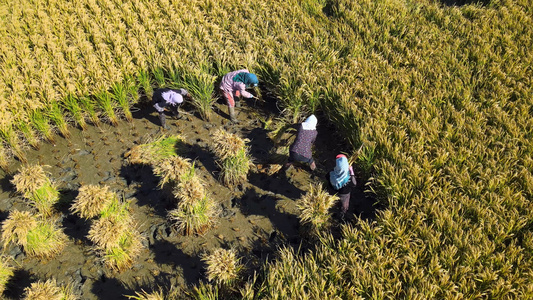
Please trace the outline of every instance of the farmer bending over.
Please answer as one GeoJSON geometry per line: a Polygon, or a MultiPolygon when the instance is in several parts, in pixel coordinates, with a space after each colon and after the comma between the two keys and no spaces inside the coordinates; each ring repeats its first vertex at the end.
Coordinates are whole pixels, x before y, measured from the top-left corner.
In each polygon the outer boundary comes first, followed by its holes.
{"type": "Polygon", "coordinates": [[[167,109],[172,113],[174,117],[179,118],[179,107],[183,102],[185,96],[190,97],[186,89],[179,89],[161,88],[155,90],[153,94],[152,101],[154,107],[159,114],[159,118],[161,122],[161,126],[165,129],[170,129],[166,124],[165,109],[167,109]]]}
{"type": "Polygon", "coordinates": [[[316,166],[314,161],[312,157],[312,152],[311,148],[316,139],[317,135],[316,124],[317,126],[317,119],[314,115],[310,115],[304,122],[299,125],[296,138],[292,145],[290,147],[290,152],[289,159],[287,164],[285,164],[285,169],[291,166],[294,161],[299,162],[308,163],[311,170],[315,170],[316,166]]]}
{"type": "Polygon", "coordinates": [[[239,97],[252,98],[256,97],[250,93],[246,91],[246,88],[256,87],[258,84],[258,80],[256,75],[251,73],[245,69],[235,71],[228,73],[223,77],[221,82],[220,87],[227,102],[228,106],[228,113],[232,122],[239,123],[235,116],[235,109],[234,111],[235,103],[234,96],[239,97]]]}
{"type": "Polygon", "coordinates": [[[354,175],[353,168],[349,165],[347,157],[342,154],[336,155],[336,165],[333,171],[329,172],[326,177],[331,186],[336,192],[340,199],[342,205],[341,216],[344,217],[349,207],[351,189],[355,187],[357,183],[354,175]]]}

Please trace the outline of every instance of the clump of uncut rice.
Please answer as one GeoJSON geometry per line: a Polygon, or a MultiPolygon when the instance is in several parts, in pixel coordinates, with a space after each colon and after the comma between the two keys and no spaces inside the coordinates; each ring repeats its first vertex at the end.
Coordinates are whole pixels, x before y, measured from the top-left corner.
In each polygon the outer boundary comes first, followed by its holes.
{"type": "Polygon", "coordinates": [[[240,138],[235,134],[229,133],[221,129],[217,129],[212,135],[213,141],[211,148],[217,159],[217,163],[221,169],[220,178],[224,185],[232,187],[246,182],[248,173],[252,162],[246,144],[249,140],[240,138]]]}
{"type": "Polygon", "coordinates": [[[222,285],[226,285],[230,284],[235,281],[238,277],[243,268],[239,258],[237,258],[234,250],[228,250],[219,248],[214,250],[211,254],[202,256],[202,260],[207,264],[206,273],[208,280],[222,285]]]}
{"type": "Polygon", "coordinates": [[[52,214],[53,206],[59,199],[59,193],[48,177],[42,166],[38,165],[26,165],[21,167],[18,173],[13,178],[11,182],[15,185],[17,191],[21,193],[25,198],[29,199],[34,207],[45,216],[49,216],[52,214]]]}
{"type": "Polygon", "coordinates": [[[9,264],[10,258],[7,257],[3,255],[0,255],[0,295],[2,295],[3,291],[4,291],[7,284],[11,278],[14,274],[14,267],[13,267],[9,264]]]}
{"type": "Polygon", "coordinates": [[[108,186],[86,185],[79,188],[79,193],[70,209],[75,213],[77,213],[80,217],[88,219],[95,217],[101,214],[117,197],[115,193],[110,190],[108,186]]]}
{"type": "Polygon", "coordinates": [[[152,141],[148,143],[142,144],[135,146],[125,154],[125,158],[127,159],[130,164],[140,164],[155,165],[159,162],[163,160],[177,155],[176,151],[178,144],[182,139],[180,135],[175,135],[171,136],[163,136],[156,138],[152,141]]]}
{"type": "Polygon", "coordinates": [[[309,225],[315,233],[328,227],[331,215],[329,211],[339,198],[335,195],[331,195],[320,185],[313,185],[311,184],[308,192],[295,202],[299,213],[299,218],[302,225],[309,225]]]}
{"type": "Polygon", "coordinates": [[[28,212],[23,212],[14,210],[2,224],[2,239],[4,244],[4,248],[10,243],[22,246],[24,250],[28,255],[43,258],[50,258],[61,252],[65,245],[67,238],[61,229],[52,220],[42,219],[28,212]]]}
{"type": "Polygon", "coordinates": [[[154,174],[160,178],[159,186],[161,187],[171,182],[178,182],[181,177],[186,176],[189,171],[192,167],[189,159],[178,156],[172,156],[161,161],[153,167],[154,174]]]}
{"type": "Polygon", "coordinates": [[[57,284],[55,279],[50,279],[44,282],[40,281],[32,283],[30,287],[25,288],[25,295],[24,300],[74,300],[79,299],[71,292],[70,288],[60,286],[57,284]]]}

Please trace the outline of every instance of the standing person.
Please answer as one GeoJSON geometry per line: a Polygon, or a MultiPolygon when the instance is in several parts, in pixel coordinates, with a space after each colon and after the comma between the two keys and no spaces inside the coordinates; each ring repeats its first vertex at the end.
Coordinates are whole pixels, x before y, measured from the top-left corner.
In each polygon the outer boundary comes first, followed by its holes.
{"type": "Polygon", "coordinates": [[[310,115],[304,122],[299,125],[296,138],[292,145],[290,147],[290,153],[288,163],[285,165],[285,169],[289,167],[294,161],[299,162],[308,163],[311,170],[315,170],[316,165],[312,157],[312,146],[316,139],[318,133],[316,129],[317,119],[314,115],[310,115]]]}
{"type": "Polygon", "coordinates": [[[349,208],[350,196],[352,188],[356,186],[357,183],[354,175],[353,168],[349,165],[347,157],[342,154],[336,155],[336,165],[333,171],[329,172],[326,176],[327,179],[332,188],[335,190],[340,199],[342,206],[341,214],[342,218],[343,218],[349,208]]]}
{"type": "Polygon", "coordinates": [[[173,116],[179,118],[179,107],[183,102],[185,96],[190,97],[188,91],[184,89],[159,88],[154,91],[152,99],[153,106],[159,114],[159,118],[161,122],[161,126],[165,129],[170,129],[166,124],[165,109],[169,109],[173,116]]]}
{"type": "Polygon", "coordinates": [[[240,97],[251,98],[255,98],[255,96],[250,93],[246,91],[246,88],[254,87],[258,85],[258,80],[256,75],[251,73],[246,69],[235,71],[228,73],[223,77],[220,85],[220,89],[221,89],[228,105],[228,113],[232,122],[238,123],[238,120],[236,119],[234,107],[235,107],[235,103],[234,96],[240,97]]]}

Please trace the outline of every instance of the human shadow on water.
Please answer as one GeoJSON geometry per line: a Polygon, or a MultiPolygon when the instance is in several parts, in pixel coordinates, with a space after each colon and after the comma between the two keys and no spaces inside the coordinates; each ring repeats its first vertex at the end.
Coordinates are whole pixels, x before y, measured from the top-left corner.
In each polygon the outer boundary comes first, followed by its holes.
{"type": "Polygon", "coordinates": [[[91,290],[92,293],[98,297],[98,299],[128,299],[125,295],[135,295],[135,290],[129,289],[122,283],[118,280],[114,278],[109,278],[103,274],[97,281],[93,283],[91,290]]]}
{"type": "Polygon", "coordinates": [[[19,268],[14,271],[14,275],[11,277],[3,294],[6,298],[11,299],[23,299],[24,289],[30,286],[32,282],[36,281],[35,276],[28,271],[24,269],[19,268]]]}
{"type": "Polygon", "coordinates": [[[148,206],[152,208],[157,215],[164,217],[167,215],[167,210],[172,208],[172,199],[169,198],[169,193],[164,189],[160,189],[158,185],[160,180],[154,175],[151,166],[134,164],[135,165],[122,165],[120,172],[120,176],[125,179],[128,186],[134,184],[135,188],[128,188],[129,192],[124,196],[127,198],[137,198],[137,205],[142,206],[148,206]]]}
{"type": "Polygon", "coordinates": [[[293,185],[281,169],[279,172],[275,174],[270,176],[266,174],[262,173],[251,172],[248,176],[249,183],[263,190],[282,195],[288,198],[295,199],[300,198],[304,191],[297,187],[293,185]]]}
{"type": "MultiPolygon", "coordinates": [[[[192,256],[185,253],[174,244],[164,240],[156,240],[152,248],[152,251],[154,255],[154,261],[158,264],[163,264],[170,265],[174,268],[179,267],[183,270],[183,277],[188,285],[194,285],[199,282],[201,275],[201,266],[202,264],[200,258],[196,256],[192,256]]],[[[164,281],[171,280],[163,277],[158,279],[164,281]]],[[[175,274],[168,276],[176,276],[175,274]]]]}

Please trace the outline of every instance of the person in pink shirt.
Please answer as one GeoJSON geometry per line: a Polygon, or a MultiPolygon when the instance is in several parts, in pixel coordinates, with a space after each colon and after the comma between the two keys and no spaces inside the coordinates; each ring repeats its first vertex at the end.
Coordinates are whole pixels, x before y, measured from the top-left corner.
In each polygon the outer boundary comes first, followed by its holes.
{"type": "Polygon", "coordinates": [[[229,72],[223,77],[220,84],[220,88],[228,105],[228,113],[232,122],[239,123],[235,116],[235,101],[234,96],[238,97],[251,98],[255,98],[255,96],[250,93],[246,91],[246,88],[256,87],[258,84],[258,79],[256,75],[252,73],[245,69],[229,72]]]}

